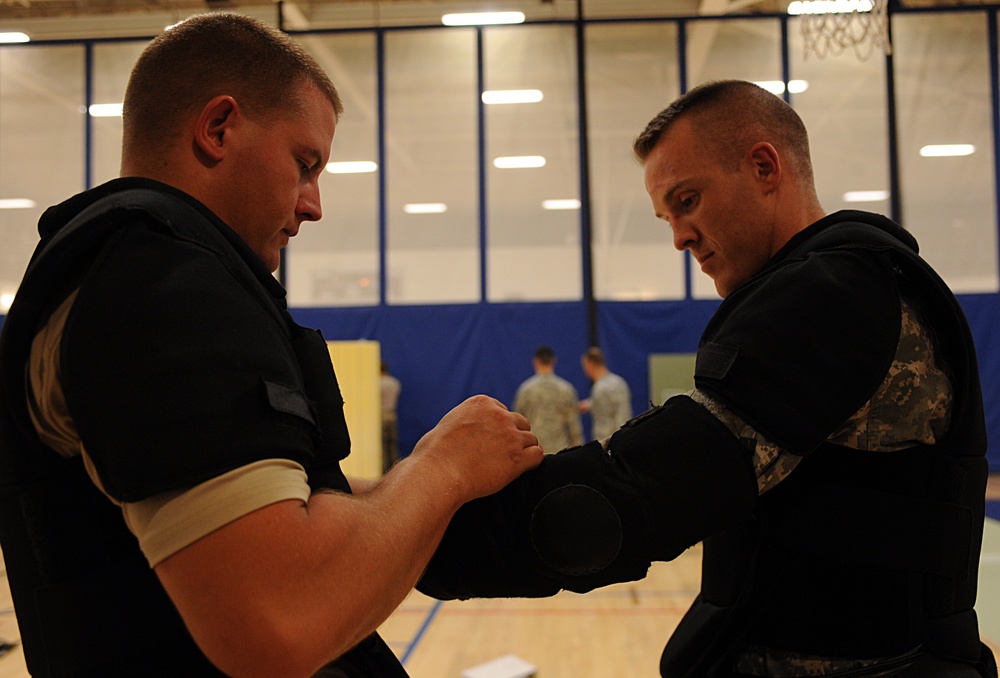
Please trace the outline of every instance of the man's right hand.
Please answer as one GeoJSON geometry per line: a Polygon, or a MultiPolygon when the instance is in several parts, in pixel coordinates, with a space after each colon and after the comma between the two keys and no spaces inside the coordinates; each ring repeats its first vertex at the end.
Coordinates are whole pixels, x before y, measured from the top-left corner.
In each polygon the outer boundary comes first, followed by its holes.
{"type": "Polygon", "coordinates": [[[543,452],[525,416],[509,410],[500,402],[483,394],[468,399],[448,412],[435,427],[420,439],[412,454],[434,458],[434,463],[452,472],[456,498],[460,503],[496,492],[525,471],[537,467],[543,458],[543,452]]]}

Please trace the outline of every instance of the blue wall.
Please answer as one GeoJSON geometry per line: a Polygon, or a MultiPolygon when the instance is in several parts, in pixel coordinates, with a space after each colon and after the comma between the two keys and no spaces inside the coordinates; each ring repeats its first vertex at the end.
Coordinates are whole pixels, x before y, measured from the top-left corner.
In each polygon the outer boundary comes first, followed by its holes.
{"type": "MultiPolygon", "coordinates": [[[[431,428],[451,407],[473,394],[486,393],[510,405],[519,382],[532,375],[531,356],[536,346],[546,342],[554,348],[560,360],[557,372],[574,384],[582,398],[589,392],[589,385],[579,366],[579,358],[588,346],[586,305],[580,302],[523,304],[484,304],[437,306],[393,306],[292,310],[298,323],[321,330],[327,340],[374,340],[380,342],[382,355],[403,385],[399,406],[401,452],[408,455],[421,435],[431,428]]],[[[701,331],[719,304],[711,301],[680,301],[672,302],[602,302],[598,304],[598,332],[611,369],[628,380],[633,396],[633,410],[638,413],[649,406],[648,356],[652,353],[695,352],[701,331]]],[[[989,455],[991,471],[1000,471],[1000,295],[960,295],[977,347],[990,444],[989,455]]]]}
{"type": "MultiPolygon", "coordinates": [[[[401,453],[408,454],[417,442],[451,407],[473,394],[486,393],[511,406],[517,385],[532,374],[531,357],[536,346],[545,342],[553,347],[560,360],[556,371],[575,385],[582,398],[589,392],[589,385],[579,366],[579,358],[588,346],[586,305],[580,302],[523,304],[485,304],[434,306],[392,306],[292,310],[296,321],[305,326],[320,329],[327,340],[374,340],[380,342],[382,355],[403,385],[399,406],[401,453]]],[[[702,329],[718,306],[718,301],[686,301],[668,302],[602,302],[598,304],[598,332],[611,369],[625,378],[633,391],[633,411],[640,412],[649,406],[648,358],[650,353],[695,352],[702,329]]],[[[990,446],[988,455],[992,472],[1000,471],[1000,295],[960,295],[977,347],[990,446]]]]}
{"type": "MultiPolygon", "coordinates": [[[[342,309],[299,309],[292,312],[298,322],[306,326],[320,328],[328,340],[370,339],[381,342],[383,356],[403,385],[400,406],[401,453],[408,454],[418,440],[448,409],[465,398],[478,393],[487,393],[510,405],[519,382],[532,374],[531,356],[537,344],[551,344],[560,360],[556,371],[575,385],[582,398],[590,389],[578,362],[587,345],[587,314],[584,302],[525,304],[479,304],[455,306],[388,306],[342,309]]],[[[611,369],[625,378],[632,388],[634,412],[648,408],[648,356],[652,353],[695,352],[701,331],[719,304],[711,301],[681,301],[673,302],[602,302],[598,304],[598,333],[611,369]]],[[[991,470],[1000,471],[1000,323],[1000,295],[969,295],[960,297],[976,341],[991,445],[989,455],[991,470]]]]}

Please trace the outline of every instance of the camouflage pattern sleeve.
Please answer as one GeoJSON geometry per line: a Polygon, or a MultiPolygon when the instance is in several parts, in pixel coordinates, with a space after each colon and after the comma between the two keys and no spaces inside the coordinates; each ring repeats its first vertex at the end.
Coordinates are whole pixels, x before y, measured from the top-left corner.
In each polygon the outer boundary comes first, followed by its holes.
{"type": "Polygon", "coordinates": [[[839,675],[878,678],[893,676],[919,658],[921,647],[897,656],[872,659],[848,659],[816,656],[744,644],[735,661],[734,669],[740,676],[781,676],[792,678],[839,675]]]}
{"type": "Polygon", "coordinates": [[[913,306],[904,299],[902,303],[901,333],[895,357],[888,373],[872,399],[828,438],[830,442],[854,449],[884,452],[893,452],[921,445],[932,445],[948,430],[953,404],[953,387],[945,371],[938,363],[930,335],[913,306]]]}
{"type": "MultiPolygon", "coordinates": [[[[872,398],[827,438],[828,442],[845,447],[874,452],[896,452],[920,445],[932,444],[948,430],[953,404],[953,388],[945,370],[938,363],[930,334],[913,306],[904,299],[901,306],[901,332],[893,363],[872,398]]],[[[774,487],[792,472],[802,458],[769,441],[745,421],[717,400],[696,389],[687,395],[707,409],[753,450],[753,461],[757,477],[758,489],[761,494],[774,487]]]]}

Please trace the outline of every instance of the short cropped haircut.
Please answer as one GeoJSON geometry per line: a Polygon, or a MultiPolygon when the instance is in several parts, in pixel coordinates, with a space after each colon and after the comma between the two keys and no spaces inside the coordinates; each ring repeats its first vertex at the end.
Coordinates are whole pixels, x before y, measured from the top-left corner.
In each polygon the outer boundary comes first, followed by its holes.
{"type": "Polygon", "coordinates": [[[597,347],[591,347],[584,353],[583,358],[591,364],[599,366],[606,366],[606,361],[605,356],[602,350],[597,347]]]}
{"type": "Polygon", "coordinates": [[[229,95],[234,97],[248,117],[266,120],[279,114],[296,113],[304,106],[303,88],[308,82],[317,87],[331,103],[338,117],[344,109],[336,89],[322,68],[308,52],[288,35],[255,19],[234,13],[218,12],[194,16],[165,31],[148,45],[133,68],[126,91],[123,110],[123,152],[158,152],[168,147],[194,115],[216,96],[229,95]]]}
{"type": "Polygon", "coordinates": [[[760,140],[771,143],[785,159],[791,163],[791,169],[799,176],[811,183],[813,179],[807,130],[799,115],[782,99],[753,83],[736,80],[726,80],[706,83],[692,89],[654,117],[632,145],[636,159],[644,163],[671,125],[681,117],[689,117],[695,122],[697,132],[708,149],[714,152],[723,166],[734,172],[749,147],[760,140]]]}
{"type": "Polygon", "coordinates": [[[553,363],[556,357],[553,349],[547,345],[542,345],[537,347],[534,353],[534,358],[544,365],[549,365],[553,363]]]}

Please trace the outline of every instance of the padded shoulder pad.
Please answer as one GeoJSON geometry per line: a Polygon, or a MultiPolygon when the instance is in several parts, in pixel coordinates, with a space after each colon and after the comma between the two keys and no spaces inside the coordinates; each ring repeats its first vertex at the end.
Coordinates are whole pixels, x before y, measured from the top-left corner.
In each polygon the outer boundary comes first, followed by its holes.
{"type": "Polygon", "coordinates": [[[136,501],[161,492],[193,485],[244,464],[267,458],[288,458],[309,467],[319,435],[311,403],[307,399],[287,327],[281,324],[280,317],[247,291],[242,281],[212,251],[136,223],[113,239],[90,269],[68,319],[62,345],[62,381],[69,410],[107,492],[122,501],[136,501]]]}
{"type": "Polygon", "coordinates": [[[695,385],[725,404],[773,442],[799,455],[810,452],[871,397],[888,372],[898,343],[900,323],[899,295],[890,254],[865,250],[837,250],[812,253],[787,260],[768,273],[749,282],[727,298],[707,326],[699,346],[695,385]]]}

